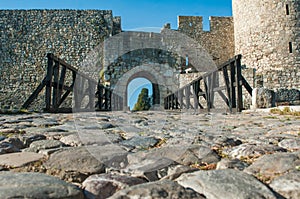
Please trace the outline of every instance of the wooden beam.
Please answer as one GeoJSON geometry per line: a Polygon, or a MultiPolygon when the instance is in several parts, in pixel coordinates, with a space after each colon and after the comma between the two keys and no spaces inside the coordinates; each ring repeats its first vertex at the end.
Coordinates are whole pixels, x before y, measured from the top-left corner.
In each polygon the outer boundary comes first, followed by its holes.
{"type": "Polygon", "coordinates": [[[228,99],[220,89],[218,92],[218,93],[221,97],[228,107],[229,107],[229,100],[228,99]]]}
{"type": "Polygon", "coordinates": [[[47,55],[48,59],[48,62],[46,78],[46,88],[45,97],[46,111],[49,111],[51,107],[51,95],[52,89],[51,85],[52,83],[53,67],[53,62],[54,64],[53,59],[54,55],[53,54],[49,54],[47,55]]]}
{"type": "Polygon", "coordinates": [[[223,76],[225,84],[225,87],[227,88],[225,88],[227,96],[228,102],[228,106],[231,113],[232,113],[232,100],[230,90],[230,85],[228,73],[228,69],[227,66],[223,68],[223,76]]]}
{"type": "Polygon", "coordinates": [[[207,107],[208,112],[210,112],[211,107],[210,94],[209,81],[209,77],[207,76],[204,80],[205,93],[206,97],[207,107]]]}
{"type": "Polygon", "coordinates": [[[22,106],[22,109],[28,109],[28,108],[31,104],[38,96],[39,94],[46,85],[46,77],[45,77],[36,89],[29,97],[22,106]]]}
{"type": "Polygon", "coordinates": [[[236,90],[235,83],[236,79],[235,77],[236,73],[235,62],[231,62],[233,63],[230,63],[230,86],[231,100],[232,108],[236,108],[237,107],[236,100],[236,90]]]}
{"type": "Polygon", "coordinates": [[[59,62],[55,62],[55,64],[53,70],[53,84],[51,85],[56,85],[53,88],[52,105],[53,109],[57,109],[58,108],[59,100],[60,97],[58,96],[59,94],[59,81],[58,83],[59,79],[59,62]]]}
{"type": "Polygon", "coordinates": [[[252,90],[253,90],[251,86],[249,84],[242,75],[242,81],[244,86],[250,95],[252,96],[252,90]]]}

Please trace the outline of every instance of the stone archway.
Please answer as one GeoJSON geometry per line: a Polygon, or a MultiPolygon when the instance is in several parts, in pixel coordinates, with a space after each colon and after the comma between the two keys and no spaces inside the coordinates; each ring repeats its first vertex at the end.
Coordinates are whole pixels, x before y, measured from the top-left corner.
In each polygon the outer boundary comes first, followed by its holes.
{"type": "Polygon", "coordinates": [[[163,108],[163,100],[165,96],[169,93],[178,89],[179,82],[177,78],[174,78],[176,70],[171,70],[169,66],[156,63],[150,64],[144,64],[140,66],[136,66],[121,76],[114,86],[113,92],[123,98],[123,107],[126,109],[128,103],[127,98],[127,94],[128,84],[134,79],[140,77],[148,79],[152,83],[153,89],[153,99],[154,109],[158,109],[163,108]],[[161,68],[168,68],[169,72],[167,73],[161,73],[161,68]]]}

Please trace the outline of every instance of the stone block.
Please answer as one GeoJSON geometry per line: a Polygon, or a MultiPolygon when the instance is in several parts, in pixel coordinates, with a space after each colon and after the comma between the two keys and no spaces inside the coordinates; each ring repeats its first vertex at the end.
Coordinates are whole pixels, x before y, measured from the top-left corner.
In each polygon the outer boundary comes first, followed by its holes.
{"type": "Polygon", "coordinates": [[[252,94],[252,107],[255,108],[270,108],[275,106],[275,95],[274,91],[270,90],[271,89],[261,88],[254,88],[252,94]]]}
{"type": "Polygon", "coordinates": [[[300,100],[300,91],[296,89],[279,89],[276,93],[276,102],[290,102],[300,100]]]}

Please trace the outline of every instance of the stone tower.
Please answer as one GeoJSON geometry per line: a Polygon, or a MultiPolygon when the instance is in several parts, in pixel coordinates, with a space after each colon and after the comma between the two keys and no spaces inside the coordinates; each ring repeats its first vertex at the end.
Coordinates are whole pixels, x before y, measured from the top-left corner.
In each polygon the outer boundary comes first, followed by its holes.
{"type": "Polygon", "coordinates": [[[235,39],[235,54],[243,54],[243,64],[248,68],[254,68],[256,71],[256,75],[262,78],[261,82],[265,87],[272,88],[300,88],[300,22],[299,18],[300,10],[300,0],[232,0],[233,8],[235,39]]]}

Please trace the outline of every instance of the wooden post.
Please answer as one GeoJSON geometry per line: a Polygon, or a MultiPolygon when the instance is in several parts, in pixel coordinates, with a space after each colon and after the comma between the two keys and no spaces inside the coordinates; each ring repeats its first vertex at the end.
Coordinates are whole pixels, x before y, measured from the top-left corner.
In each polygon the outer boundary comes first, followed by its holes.
{"type": "Polygon", "coordinates": [[[209,84],[210,80],[209,76],[205,77],[204,77],[203,81],[204,79],[204,83],[205,91],[207,106],[207,110],[209,113],[211,108],[210,93],[210,89],[209,85],[210,86],[209,84]]]}
{"type": "Polygon", "coordinates": [[[235,87],[236,77],[235,79],[236,71],[235,62],[231,62],[230,65],[230,81],[231,79],[230,84],[231,100],[232,108],[236,108],[237,107],[236,102],[236,85],[235,87]]]}
{"type": "Polygon", "coordinates": [[[193,83],[194,98],[194,109],[198,109],[199,99],[199,81],[197,81],[193,83]]]}
{"type": "Polygon", "coordinates": [[[56,112],[58,111],[59,101],[59,89],[60,91],[59,86],[59,62],[56,61],[53,69],[53,75],[54,77],[53,84],[54,82],[53,87],[53,92],[52,103],[54,111],[56,112]]]}
{"type": "Polygon", "coordinates": [[[210,76],[210,108],[213,108],[214,106],[214,100],[215,94],[214,90],[216,87],[217,75],[217,71],[213,72],[210,76]]]}
{"type": "Polygon", "coordinates": [[[237,112],[241,112],[243,109],[243,102],[242,87],[243,83],[242,82],[241,65],[241,55],[237,55],[239,56],[236,56],[235,62],[236,68],[236,78],[237,94],[237,112]]]}
{"type": "Polygon", "coordinates": [[[109,103],[110,105],[109,98],[110,92],[109,91],[106,87],[105,90],[105,103],[104,101],[105,108],[104,108],[107,112],[109,109],[109,103]]]}
{"type": "Polygon", "coordinates": [[[46,111],[50,111],[51,107],[51,92],[52,86],[51,88],[52,83],[53,67],[53,56],[55,56],[51,53],[47,54],[48,59],[48,63],[46,79],[46,88],[45,97],[46,111]]]}
{"type": "Polygon", "coordinates": [[[175,93],[175,101],[176,99],[175,104],[175,109],[179,109],[179,100],[178,102],[179,97],[179,93],[177,90],[175,93]]]}
{"type": "Polygon", "coordinates": [[[168,100],[168,96],[164,98],[164,107],[167,111],[168,107],[168,102],[167,104],[168,100]]]}
{"type": "Polygon", "coordinates": [[[171,108],[173,111],[174,107],[174,95],[172,93],[170,96],[171,100],[170,98],[171,104],[171,108]]]}

